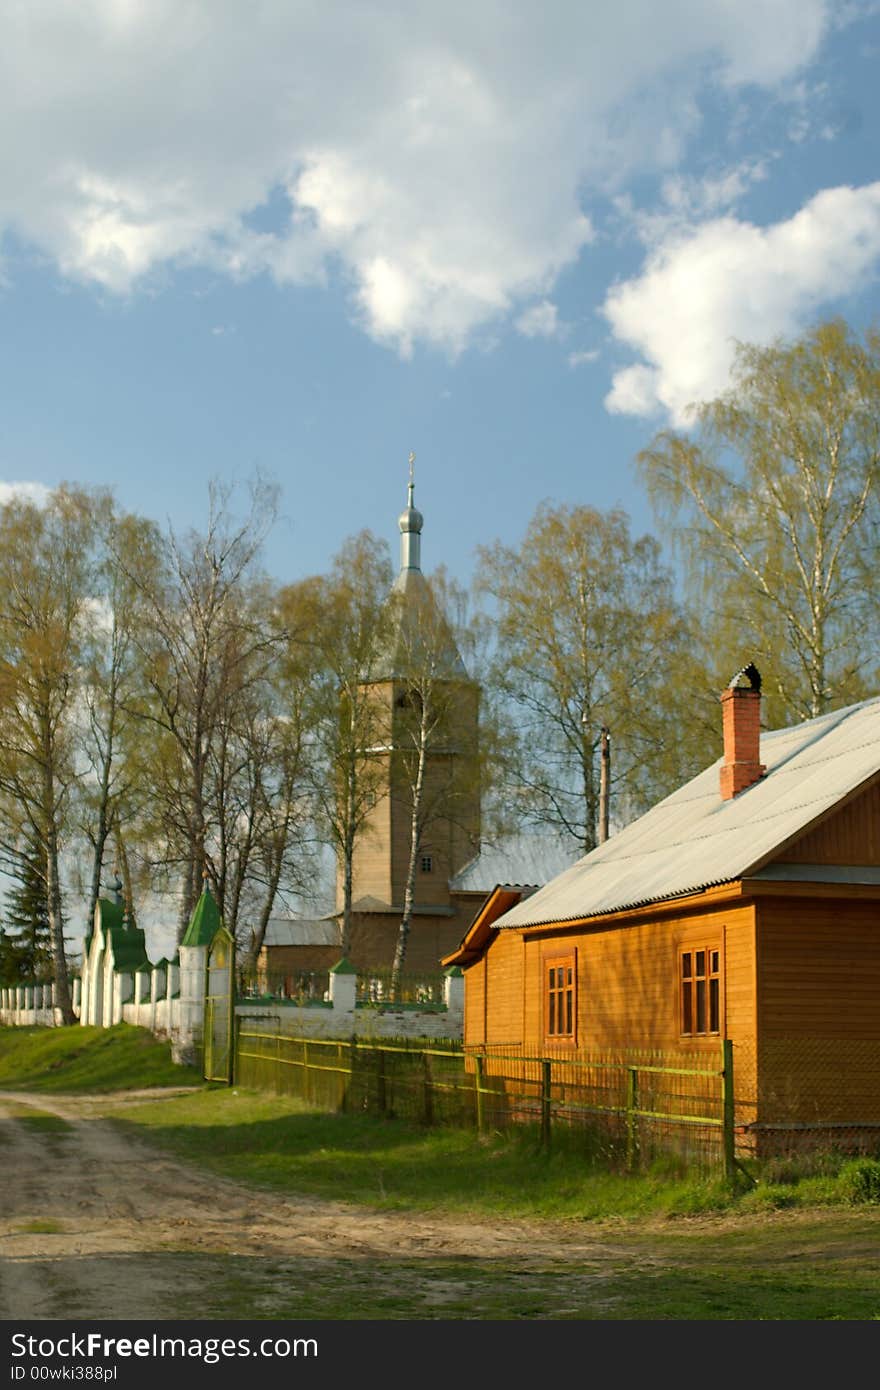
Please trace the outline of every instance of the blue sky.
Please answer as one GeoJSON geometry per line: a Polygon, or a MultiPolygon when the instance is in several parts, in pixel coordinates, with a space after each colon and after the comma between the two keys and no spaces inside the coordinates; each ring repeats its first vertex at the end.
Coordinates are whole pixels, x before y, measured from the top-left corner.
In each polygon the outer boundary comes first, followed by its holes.
{"type": "Polygon", "coordinates": [[[637,531],[654,527],[632,461],[661,425],[686,423],[686,404],[724,389],[733,338],[768,341],[836,312],[863,326],[880,308],[880,6],[808,0],[626,0],[604,3],[326,1],[243,0],[33,0],[26,6],[0,0],[4,39],[0,63],[0,374],[0,481],[42,489],[64,480],[113,486],[121,505],[183,528],[204,523],[208,479],[243,480],[258,466],[281,483],[283,515],[266,548],[267,567],[282,582],[324,569],[346,536],[367,525],[397,553],[395,517],[404,503],[409,450],[416,451],[417,502],[426,515],[422,562],[470,578],[476,545],[499,538],[515,544],[540,500],[626,507],[637,531]]]}

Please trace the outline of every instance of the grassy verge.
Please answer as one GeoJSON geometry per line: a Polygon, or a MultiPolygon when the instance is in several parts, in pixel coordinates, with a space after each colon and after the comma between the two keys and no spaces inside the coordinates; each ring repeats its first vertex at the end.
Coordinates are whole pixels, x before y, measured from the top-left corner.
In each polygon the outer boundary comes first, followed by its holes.
{"type": "Polygon", "coordinates": [[[108,1029],[93,1027],[53,1028],[0,1028],[0,1089],[52,1093],[106,1092],[130,1088],[196,1085],[202,1081],[197,1068],[176,1065],[172,1062],[170,1044],[156,1039],[148,1030],[120,1024],[108,1029]]]}
{"type": "Polygon", "coordinates": [[[596,1220],[698,1215],[736,1210],[758,1214],[784,1207],[828,1207],[880,1201],[880,1184],[873,1190],[880,1166],[868,1160],[828,1160],[823,1169],[798,1176],[789,1164],[776,1181],[772,1170],[750,1190],[732,1190],[719,1179],[689,1174],[667,1162],[644,1174],[613,1173],[583,1151],[583,1144],[559,1135],[549,1153],[543,1152],[530,1132],[497,1133],[482,1139],[470,1131],[420,1128],[399,1120],[384,1121],[373,1117],[314,1113],[297,1100],[238,1090],[209,1090],[132,1107],[118,1120],[177,1156],[222,1175],[280,1191],[337,1200],[387,1210],[415,1210],[490,1217],[596,1220]]]}

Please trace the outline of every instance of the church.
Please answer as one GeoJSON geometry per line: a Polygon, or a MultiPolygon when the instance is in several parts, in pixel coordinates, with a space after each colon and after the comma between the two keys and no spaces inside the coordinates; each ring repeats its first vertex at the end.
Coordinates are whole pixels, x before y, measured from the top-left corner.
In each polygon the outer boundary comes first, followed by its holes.
{"type": "MultiPolygon", "coordinates": [[[[392,966],[404,907],[412,844],[413,797],[402,759],[412,725],[413,683],[407,672],[429,644],[432,661],[432,698],[444,711],[442,732],[431,741],[426,753],[421,804],[430,811],[422,815],[405,970],[438,973],[442,959],[457,947],[488,897],[500,886],[514,886],[526,892],[541,886],[580,857],[576,846],[567,847],[552,835],[520,834],[489,845],[481,837],[479,683],[468,671],[421,568],[421,543],[424,519],[414,503],[414,482],[411,475],[406,506],[399,518],[400,568],[389,595],[390,628],[370,675],[370,694],[380,712],[383,735],[373,752],[380,770],[378,795],[354,851],[350,961],[358,971],[392,966]]],[[[299,970],[327,969],[340,959],[342,885],[338,877],[336,911],[319,920],[279,917],[270,919],[258,965],[259,975],[268,980],[299,970]]]]}

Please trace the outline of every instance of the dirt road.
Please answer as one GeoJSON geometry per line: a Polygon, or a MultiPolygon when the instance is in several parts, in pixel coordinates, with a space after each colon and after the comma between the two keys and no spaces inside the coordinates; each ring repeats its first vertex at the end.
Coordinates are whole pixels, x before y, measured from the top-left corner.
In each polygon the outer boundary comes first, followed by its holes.
{"type": "Polygon", "coordinates": [[[880,1208],[755,1214],[641,1225],[480,1221],[370,1210],[345,1203],[281,1196],[188,1168],[117,1127],[105,1117],[154,1093],[130,1092],[124,1097],[50,1097],[1,1092],[0,1105],[0,1318],[5,1320],[348,1319],[869,1318],[880,1317],[880,1208]]]}
{"type": "Polygon", "coordinates": [[[494,1225],[391,1213],[368,1213],[362,1208],[308,1199],[284,1199],[187,1168],[122,1133],[100,1116],[107,1098],[51,1098],[0,1092],[0,1162],[5,1179],[0,1187],[0,1318],[79,1319],[90,1315],[118,1319],[297,1316],[320,1316],[322,1287],[325,1307],[369,1308],[368,1316],[465,1316],[481,1269],[492,1267],[511,1288],[519,1300],[528,1281],[531,1316],[573,1316],[592,1273],[603,1278],[632,1259],[620,1245],[517,1221],[494,1225]]]}

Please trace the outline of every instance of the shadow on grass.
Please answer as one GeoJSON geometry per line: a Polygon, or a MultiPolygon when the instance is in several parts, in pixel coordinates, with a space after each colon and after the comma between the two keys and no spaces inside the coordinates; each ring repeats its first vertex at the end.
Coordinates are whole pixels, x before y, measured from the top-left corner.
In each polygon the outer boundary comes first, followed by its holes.
{"type": "Polygon", "coordinates": [[[587,1136],[560,1136],[548,1152],[540,1148],[535,1131],[522,1128],[481,1137],[472,1131],[449,1128],[427,1129],[405,1121],[309,1111],[273,1097],[204,1093],[118,1111],[113,1122],[183,1159],[236,1180],[290,1193],[365,1204],[382,1209],[444,1210],[513,1216],[594,1219],[612,1215],[642,1215],[673,1210],[689,1212],[721,1209],[732,1202],[730,1191],[717,1179],[662,1171],[640,1177],[609,1170],[608,1156],[590,1145],[587,1136]]]}

